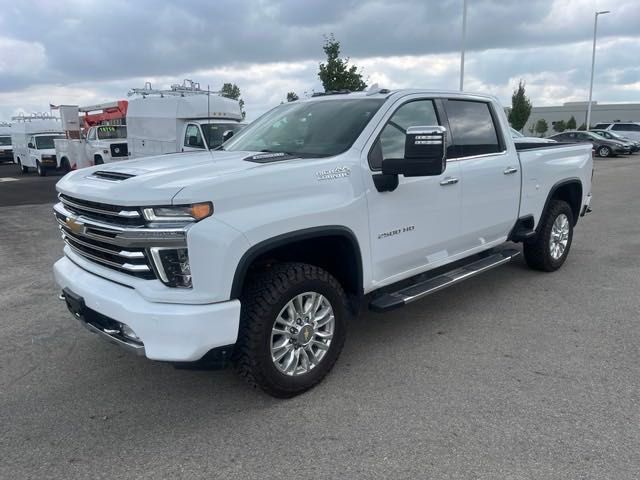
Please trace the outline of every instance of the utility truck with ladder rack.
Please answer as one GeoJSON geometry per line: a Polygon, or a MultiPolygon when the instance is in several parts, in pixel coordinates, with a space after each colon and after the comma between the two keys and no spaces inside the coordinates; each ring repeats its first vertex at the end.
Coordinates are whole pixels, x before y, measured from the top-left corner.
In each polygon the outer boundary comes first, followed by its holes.
{"type": "Polygon", "coordinates": [[[279,105],[246,127],[217,150],[194,151],[95,167],[66,175],[57,185],[60,201],[53,209],[65,244],[64,255],[54,266],[55,277],[70,312],[84,327],[119,346],[149,358],[182,364],[230,360],[250,383],[277,397],[291,397],[316,385],[335,365],[345,340],[350,320],[363,306],[378,312],[397,308],[510,261],[522,251],[529,267],[548,272],[558,270],[567,260],[578,219],[590,211],[592,171],[591,145],[513,143],[504,109],[492,96],[443,91],[375,89],[367,92],[326,94],[279,105]]]}

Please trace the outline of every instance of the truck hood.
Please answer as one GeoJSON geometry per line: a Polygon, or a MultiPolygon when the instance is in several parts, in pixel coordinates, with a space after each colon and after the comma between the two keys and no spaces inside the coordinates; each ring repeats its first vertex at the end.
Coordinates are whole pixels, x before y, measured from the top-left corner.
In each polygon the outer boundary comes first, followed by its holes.
{"type": "Polygon", "coordinates": [[[163,205],[170,204],[174,196],[183,188],[195,182],[203,181],[246,170],[257,168],[268,168],[268,165],[244,161],[243,159],[258,152],[240,152],[209,151],[172,154],[106,164],[70,172],[57,183],[56,188],[61,193],[90,201],[128,206],[163,205]]]}

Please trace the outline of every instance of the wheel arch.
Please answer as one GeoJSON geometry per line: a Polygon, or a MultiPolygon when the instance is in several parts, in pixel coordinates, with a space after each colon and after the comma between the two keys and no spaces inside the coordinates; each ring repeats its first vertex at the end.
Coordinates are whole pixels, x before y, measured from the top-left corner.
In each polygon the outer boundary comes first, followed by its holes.
{"type": "Polygon", "coordinates": [[[271,261],[295,261],[313,264],[326,270],[334,276],[341,284],[350,299],[359,301],[363,295],[363,268],[361,251],[356,237],[352,230],[343,226],[322,226],[293,231],[267,239],[254,245],[244,253],[237,265],[231,288],[231,298],[239,298],[242,293],[246,279],[253,269],[268,268],[271,261]]]}
{"type": "Polygon", "coordinates": [[[582,204],[583,190],[582,183],[580,179],[576,177],[568,179],[565,179],[555,184],[550,190],[539,218],[536,227],[536,232],[539,231],[541,220],[547,212],[552,201],[557,199],[565,201],[570,205],[573,215],[573,224],[576,225],[580,215],[580,208],[582,204]]]}

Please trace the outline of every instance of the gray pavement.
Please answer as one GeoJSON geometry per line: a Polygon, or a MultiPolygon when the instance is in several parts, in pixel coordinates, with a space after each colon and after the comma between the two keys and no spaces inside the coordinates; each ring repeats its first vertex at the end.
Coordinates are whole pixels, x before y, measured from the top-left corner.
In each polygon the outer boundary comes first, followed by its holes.
{"type": "Polygon", "coordinates": [[[58,300],[50,268],[62,249],[50,211],[53,198],[42,204],[0,208],[0,479],[142,478],[301,478],[632,479],[640,477],[640,155],[597,161],[594,194],[594,213],[578,224],[571,253],[563,269],[551,275],[528,270],[521,259],[387,315],[365,313],[352,323],[345,348],[333,372],[316,389],[289,401],[276,400],[249,389],[230,371],[186,371],[132,356],[78,327],[58,300]]]}

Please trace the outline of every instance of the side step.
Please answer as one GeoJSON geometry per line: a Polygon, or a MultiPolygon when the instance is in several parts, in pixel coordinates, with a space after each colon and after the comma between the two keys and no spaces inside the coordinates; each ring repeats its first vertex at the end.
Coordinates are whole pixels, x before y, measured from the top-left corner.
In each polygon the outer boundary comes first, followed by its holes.
{"type": "Polygon", "coordinates": [[[504,249],[481,259],[432,278],[427,279],[401,289],[395,292],[387,293],[371,301],[369,307],[372,311],[381,312],[400,307],[450,286],[508,262],[521,253],[515,249],[504,249]]]}

